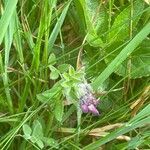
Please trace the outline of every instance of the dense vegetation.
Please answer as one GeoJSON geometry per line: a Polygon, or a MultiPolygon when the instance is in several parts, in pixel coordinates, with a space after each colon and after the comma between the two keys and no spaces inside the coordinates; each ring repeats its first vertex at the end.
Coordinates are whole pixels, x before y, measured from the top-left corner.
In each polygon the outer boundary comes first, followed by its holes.
{"type": "Polygon", "coordinates": [[[3,150],[55,149],[64,150],[94,150],[102,149],[106,150],[145,149],[150,149],[150,104],[148,103],[150,91],[149,77],[150,73],[150,0],[44,0],[1,0],[0,5],[1,16],[0,23],[0,123],[0,149],[3,150]]]}

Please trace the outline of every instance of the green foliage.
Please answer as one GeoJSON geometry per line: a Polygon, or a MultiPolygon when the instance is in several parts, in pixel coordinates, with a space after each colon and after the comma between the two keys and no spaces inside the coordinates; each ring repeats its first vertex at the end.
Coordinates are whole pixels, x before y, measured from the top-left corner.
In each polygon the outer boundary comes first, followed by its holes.
{"type": "Polygon", "coordinates": [[[54,80],[58,79],[59,75],[59,73],[57,69],[55,67],[51,66],[49,67],[51,71],[50,75],[50,79],[54,80]]]}
{"type": "Polygon", "coordinates": [[[150,114],[149,95],[150,57],[150,6],[146,0],[132,0],[128,1],[122,0],[117,1],[111,0],[107,1],[103,0],[46,0],[42,1],[38,0],[27,1],[7,0],[2,0],[0,4],[0,11],[1,15],[0,22],[0,150],[17,149],[30,150],[51,149],[59,149],[63,150],[78,149],[88,150],[104,148],[113,150],[140,149],[150,149],[150,138],[149,126],[150,114]],[[92,93],[99,101],[97,108],[100,113],[100,116],[93,116],[89,113],[83,113],[80,108],[85,99],[81,100],[85,89],[81,85],[84,83],[91,84],[91,89],[92,93]]]}
{"type": "Polygon", "coordinates": [[[101,38],[102,34],[107,30],[108,26],[108,16],[106,12],[105,8],[104,8],[102,3],[98,3],[100,2],[97,0],[93,0],[95,1],[89,0],[87,1],[83,0],[85,1],[80,1],[82,5],[84,12],[85,19],[88,33],[87,31],[87,36],[86,38],[90,45],[94,47],[99,47],[103,46],[103,42],[101,38]]]}
{"type": "Polygon", "coordinates": [[[112,140],[113,139],[114,139],[120,135],[124,134],[130,131],[139,127],[143,126],[144,124],[149,122],[150,117],[146,117],[150,115],[150,111],[147,109],[150,109],[150,105],[149,105],[145,108],[138,114],[122,127],[119,129],[115,131],[113,131],[113,132],[102,139],[99,140],[89,145],[84,147],[84,149],[88,150],[97,148],[102,145],[112,140]],[[139,121],[139,117],[140,115],[140,119],[139,121]]]}
{"type": "Polygon", "coordinates": [[[6,5],[5,10],[0,20],[0,33],[1,31],[0,40],[0,44],[1,44],[3,39],[8,27],[11,20],[11,18],[16,8],[16,7],[18,0],[16,0],[12,1],[14,2],[10,1],[4,4],[6,5]]]}
{"type": "Polygon", "coordinates": [[[97,83],[100,84],[104,82],[102,81],[105,81],[112,72],[114,72],[117,67],[130,55],[133,51],[142,41],[143,40],[145,39],[150,32],[150,23],[148,23],[137,35],[133,38],[129,44],[127,44],[127,45],[115,58],[115,60],[114,58],[112,62],[111,60],[111,62],[97,79],[95,79],[94,83],[93,81],[93,86],[94,88],[98,88],[99,84],[98,86],[97,83]]]}
{"type": "Polygon", "coordinates": [[[121,41],[122,41],[126,39],[126,38],[130,38],[130,32],[132,32],[134,33],[136,30],[136,26],[141,16],[140,12],[141,13],[143,11],[144,7],[144,2],[142,1],[135,1],[134,3],[125,8],[115,19],[113,25],[111,27],[110,31],[108,35],[109,40],[112,41],[116,41],[114,42],[121,41]],[[131,22],[132,20],[132,31],[131,31],[130,27],[131,22]],[[131,5],[133,5],[133,8],[131,13],[131,7],[132,7],[131,5]],[[130,14],[132,13],[133,13],[134,14],[130,14]]]}
{"type": "Polygon", "coordinates": [[[64,111],[64,107],[63,96],[69,100],[77,105],[78,91],[78,84],[81,83],[84,78],[84,72],[82,71],[75,71],[73,67],[71,66],[69,66],[69,68],[68,72],[64,72],[62,75],[62,79],[58,82],[50,89],[43,92],[37,95],[37,98],[40,102],[49,104],[53,109],[54,115],[57,121],[61,122],[63,118],[64,111]]]}
{"type": "Polygon", "coordinates": [[[33,127],[31,128],[28,124],[24,124],[23,127],[23,133],[24,133],[23,137],[28,141],[28,140],[34,144],[36,144],[40,149],[44,149],[43,148],[48,146],[58,149],[59,147],[57,141],[52,138],[50,138],[44,137],[43,133],[43,129],[41,123],[37,120],[36,119],[33,123],[33,127]]]}
{"type": "Polygon", "coordinates": [[[52,103],[50,102],[54,100],[52,99],[58,98],[56,97],[60,94],[58,93],[61,93],[62,88],[61,88],[59,83],[55,84],[51,89],[45,91],[40,94],[37,94],[37,99],[42,102],[45,103],[52,103]]]}
{"type": "MultiPolygon", "coordinates": [[[[140,78],[144,76],[149,76],[150,72],[149,65],[150,65],[150,61],[149,60],[150,54],[149,52],[150,48],[148,44],[150,41],[149,39],[145,40],[134,50],[134,51],[130,56],[130,58],[125,60],[121,65],[119,65],[115,71],[115,73],[124,77],[126,76],[130,76],[130,78],[140,78]]],[[[118,49],[122,42],[117,42],[112,44],[108,47],[106,51],[108,54],[112,52],[111,51],[115,49],[116,51],[114,52],[105,59],[106,63],[110,64],[109,63],[118,55],[119,51],[121,51],[121,48],[118,49]]]]}

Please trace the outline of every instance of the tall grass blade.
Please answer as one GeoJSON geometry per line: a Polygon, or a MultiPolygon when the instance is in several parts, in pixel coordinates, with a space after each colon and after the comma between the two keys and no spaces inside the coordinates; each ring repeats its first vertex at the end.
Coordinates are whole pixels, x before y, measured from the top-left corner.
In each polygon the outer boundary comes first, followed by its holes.
{"type": "Polygon", "coordinates": [[[59,33],[65,18],[71,2],[70,0],[69,2],[66,6],[62,12],[62,13],[57,22],[49,38],[49,44],[48,51],[50,52],[51,51],[55,41],[59,33]]]}
{"type": "Polygon", "coordinates": [[[131,54],[134,50],[147,36],[150,32],[150,21],[148,24],[144,26],[144,27],[131,41],[117,56],[100,75],[96,78],[92,84],[92,85],[95,90],[99,88],[98,87],[112,74],[110,73],[113,73],[118,66],[131,54]]]}
{"type": "Polygon", "coordinates": [[[6,32],[12,16],[16,7],[18,0],[11,0],[7,2],[5,10],[1,18],[0,23],[0,34],[1,32],[0,37],[0,44],[1,44],[3,39],[6,32]]]}
{"type": "Polygon", "coordinates": [[[132,130],[142,126],[150,122],[150,120],[149,122],[150,118],[149,116],[148,118],[147,115],[147,110],[149,109],[148,113],[149,115],[150,116],[150,104],[142,110],[138,115],[137,113],[137,116],[141,116],[142,115],[143,117],[144,118],[138,121],[135,120],[138,120],[138,117],[135,116],[132,120],[127,123],[122,127],[106,136],[106,137],[100,139],[95,142],[92,143],[84,147],[83,150],[92,150],[96,149],[106,143],[116,138],[121,135],[126,133],[132,130]],[[134,120],[134,122],[131,121],[134,120]]]}

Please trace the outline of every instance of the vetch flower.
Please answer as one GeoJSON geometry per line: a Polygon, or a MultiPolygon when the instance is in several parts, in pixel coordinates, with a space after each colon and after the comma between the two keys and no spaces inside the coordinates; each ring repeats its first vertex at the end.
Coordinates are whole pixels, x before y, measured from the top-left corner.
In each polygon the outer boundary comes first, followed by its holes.
{"type": "Polygon", "coordinates": [[[99,102],[94,96],[92,92],[92,89],[89,84],[85,83],[80,83],[78,87],[79,87],[78,92],[79,90],[79,97],[80,103],[80,107],[83,113],[92,113],[92,114],[97,116],[98,114],[99,116],[99,111],[97,110],[97,106],[99,103],[99,102]]]}
{"type": "Polygon", "coordinates": [[[95,115],[99,115],[99,111],[95,108],[97,107],[92,104],[91,103],[88,107],[89,111],[90,112],[95,115]]]}
{"type": "Polygon", "coordinates": [[[80,106],[82,111],[85,113],[88,113],[89,111],[89,109],[87,105],[85,104],[81,104],[80,106]]]}

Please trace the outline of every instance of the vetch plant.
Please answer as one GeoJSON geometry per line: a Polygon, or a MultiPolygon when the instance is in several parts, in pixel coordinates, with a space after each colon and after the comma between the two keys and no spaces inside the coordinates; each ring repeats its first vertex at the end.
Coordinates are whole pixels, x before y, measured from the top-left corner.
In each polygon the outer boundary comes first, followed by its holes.
{"type": "Polygon", "coordinates": [[[76,100],[73,102],[77,103],[77,107],[79,102],[81,111],[84,113],[91,113],[96,116],[99,115],[99,111],[97,110],[97,106],[99,103],[98,98],[97,100],[93,94],[92,89],[92,87],[87,82],[85,78],[84,70],[75,71],[72,66],[71,68],[70,66],[69,73],[65,73],[64,76],[65,79],[63,83],[62,84],[64,87],[64,91],[67,91],[65,92],[66,98],[72,99],[70,100],[77,99],[77,102],[76,100]],[[71,94],[72,92],[73,94],[73,95],[71,94]]]}
{"type": "MultiPolygon", "coordinates": [[[[55,105],[54,111],[58,106],[57,101],[61,101],[66,100],[68,104],[74,104],[77,108],[77,110],[79,105],[82,113],[91,113],[96,116],[99,115],[99,111],[97,109],[98,103],[99,105],[99,100],[95,98],[94,93],[93,95],[92,87],[87,82],[85,78],[85,74],[83,69],[81,69],[77,71],[71,66],[70,66],[68,71],[63,73],[64,74],[60,74],[61,76],[61,80],[57,83],[57,87],[56,85],[51,88],[51,89],[46,91],[42,93],[37,95],[37,97],[41,102],[45,102],[48,101],[48,104],[52,105],[52,101],[53,103],[57,103],[55,105]],[[60,100],[60,96],[57,95],[62,95],[64,98],[60,100]]],[[[58,121],[58,109],[55,117],[58,121]]],[[[61,118],[62,118],[63,112],[60,112],[62,113],[61,118]]],[[[62,120],[62,119],[59,119],[59,121],[62,120]]],[[[60,102],[59,105],[60,106],[60,102]]],[[[61,106],[63,107],[65,106],[61,106]]],[[[62,111],[62,109],[60,110],[62,111]]],[[[63,105],[62,103],[61,104],[63,105]]]]}
{"type": "Polygon", "coordinates": [[[55,139],[46,137],[44,136],[43,129],[41,122],[39,120],[35,120],[33,123],[32,128],[27,124],[24,124],[22,128],[23,129],[23,133],[22,137],[26,139],[27,141],[32,143],[33,146],[37,148],[37,146],[41,149],[45,148],[50,147],[57,149],[59,148],[58,142],[55,139]]]}

